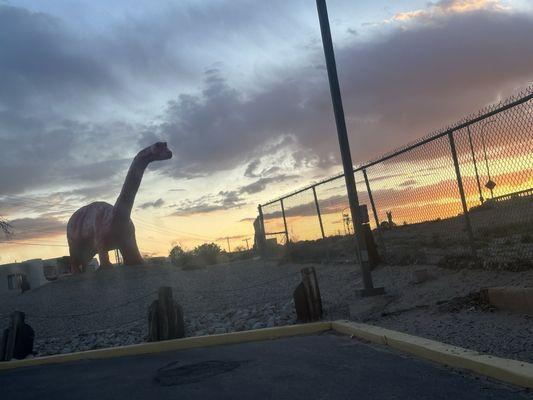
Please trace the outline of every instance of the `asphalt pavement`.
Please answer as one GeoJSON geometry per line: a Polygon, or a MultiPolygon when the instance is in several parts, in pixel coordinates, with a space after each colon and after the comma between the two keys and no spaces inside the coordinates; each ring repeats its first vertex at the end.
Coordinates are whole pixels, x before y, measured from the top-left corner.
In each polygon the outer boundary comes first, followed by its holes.
{"type": "Polygon", "coordinates": [[[70,399],[111,399],[115,400],[186,399],[393,399],[495,399],[499,400],[533,398],[532,394],[522,389],[502,384],[470,373],[453,370],[397,353],[386,348],[367,344],[351,338],[330,333],[265,341],[151,354],[147,355],[82,361],[17,369],[0,372],[0,399],[70,399]]]}

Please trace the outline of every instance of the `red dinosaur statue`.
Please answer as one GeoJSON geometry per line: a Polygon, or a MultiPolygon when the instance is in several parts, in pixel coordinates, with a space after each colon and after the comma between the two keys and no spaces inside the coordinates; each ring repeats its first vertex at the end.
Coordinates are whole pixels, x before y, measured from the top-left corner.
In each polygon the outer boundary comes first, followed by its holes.
{"type": "Polygon", "coordinates": [[[119,196],[114,206],[104,202],[94,202],[79,209],[70,218],[67,225],[67,238],[69,246],[72,273],[84,272],[89,261],[98,253],[101,268],[111,267],[108,255],[109,250],[120,249],[125,265],[138,265],[144,262],[136,244],[135,228],[130,216],[136,194],[138,190],[145,170],[150,162],[161,160],[166,160],[172,158],[172,153],[165,142],[158,142],[138,152],[131,165],[119,196]]]}

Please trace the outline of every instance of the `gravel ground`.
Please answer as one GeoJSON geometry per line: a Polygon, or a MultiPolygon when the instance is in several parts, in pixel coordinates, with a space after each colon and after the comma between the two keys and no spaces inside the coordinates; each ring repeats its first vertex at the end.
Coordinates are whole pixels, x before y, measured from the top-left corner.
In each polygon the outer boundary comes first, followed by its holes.
{"type": "Polygon", "coordinates": [[[378,270],[375,274],[375,281],[387,288],[386,301],[371,300],[374,306],[370,312],[352,315],[352,319],[360,320],[384,327],[499,356],[533,362],[533,341],[531,337],[533,330],[533,316],[496,310],[489,306],[472,301],[472,294],[485,287],[502,286],[529,287],[533,286],[533,271],[516,272],[471,270],[464,269],[456,271],[430,266],[393,267],[387,266],[378,270]],[[433,279],[419,285],[414,283],[414,271],[425,268],[433,279]]]}
{"type": "MultiPolygon", "coordinates": [[[[300,280],[299,271],[303,265],[258,261],[246,261],[229,265],[219,265],[191,271],[185,271],[169,266],[121,267],[112,270],[66,277],[31,291],[1,299],[0,315],[5,315],[16,309],[27,313],[27,322],[36,330],[35,355],[53,354],[138,343],[146,340],[148,306],[156,297],[155,291],[161,286],[173,286],[175,298],[184,308],[187,337],[291,324],[296,323],[292,292],[300,280]]],[[[471,293],[488,286],[531,286],[533,282],[533,271],[515,272],[468,270],[455,271],[431,266],[383,266],[372,272],[376,286],[386,286],[387,295],[374,298],[358,299],[355,289],[361,286],[358,267],[350,264],[312,264],[316,269],[327,319],[349,319],[358,320],[501,356],[533,362],[533,341],[529,339],[533,330],[533,317],[497,311],[471,301],[471,293]],[[433,279],[420,284],[413,284],[413,271],[426,268],[433,279]]],[[[0,322],[4,327],[8,321],[4,318],[0,322]]]]}
{"type": "MultiPolygon", "coordinates": [[[[26,320],[36,331],[35,350],[38,356],[145,342],[147,334],[147,312],[149,304],[156,299],[156,290],[161,286],[173,286],[175,299],[183,306],[187,336],[195,336],[293,324],[296,320],[292,292],[300,280],[300,265],[280,265],[274,262],[249,261],[188,271],[169,266],[122,267],[110,270],[65,277],[34,290],[5,298],[0,305],[0,315],[5,315],[14,310],[24,311],[27,315],[26,320]]],[[[353,265],[316,265],[319,277],[323,284],[324,299],[334,299],[341,302],[343,293],[349,293],[358,274],[353,265]]],[[[0,323],[7,325],[5,317],[0,323]]],[[[332,303],[325,300],[325,305],[332,303]]]]}

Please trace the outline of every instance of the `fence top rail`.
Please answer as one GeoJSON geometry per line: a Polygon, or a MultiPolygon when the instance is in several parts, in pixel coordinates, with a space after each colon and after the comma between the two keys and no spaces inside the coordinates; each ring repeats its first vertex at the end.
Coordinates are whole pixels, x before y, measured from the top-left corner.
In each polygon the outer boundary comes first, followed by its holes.
{"type": "MultiPolygon", "coordinates": [[[[500,102],[485,107],[478,112],[467,116],[459,120],[455,123],[422,137],[415,141],[386,153],[375,159],[369,161],[353,168],[354,172],[365,170],[367,168],[390,159],[413,149],[438,139],[459,130],[467,127],[509,109],[529,101],[533,98],[533,84],[525,89],[512,96],[511,96],[500,102]]],[[[288,193],[284,195],[260,205],[262,207],[270,205],[281,200],[295,195],[310,189],[319,185],[324,184],[336,179],[343,177],[345,173],[339,173],[288,193]]]]}

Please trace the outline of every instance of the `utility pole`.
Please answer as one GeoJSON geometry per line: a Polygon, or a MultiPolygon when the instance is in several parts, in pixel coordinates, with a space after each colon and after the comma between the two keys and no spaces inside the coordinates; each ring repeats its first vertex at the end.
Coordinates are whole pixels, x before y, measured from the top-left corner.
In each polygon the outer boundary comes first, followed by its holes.
{"type": "Polygon", "coordinates": [[[374,288],[370,268],[367,248],[363,231],[361,215],[356,188],[353,166],[349,144],[343,108],[332,41],[326,4],[325,0],[316,0],[322,39],[331,95],[335,117],[343,167],[352,220],[354,224],[357,242],[356,247],[356,255],[360,263],[364,287],[361,291],[361,296],[370,296],[384,293],[384,288],[374,288]]]}
{"type": "Polygon", "coordinates": [[[230,245],[229,237],[226,237],[227,241],[228,249],[228,253],[229,253],[231,252],[230,245]]]}

